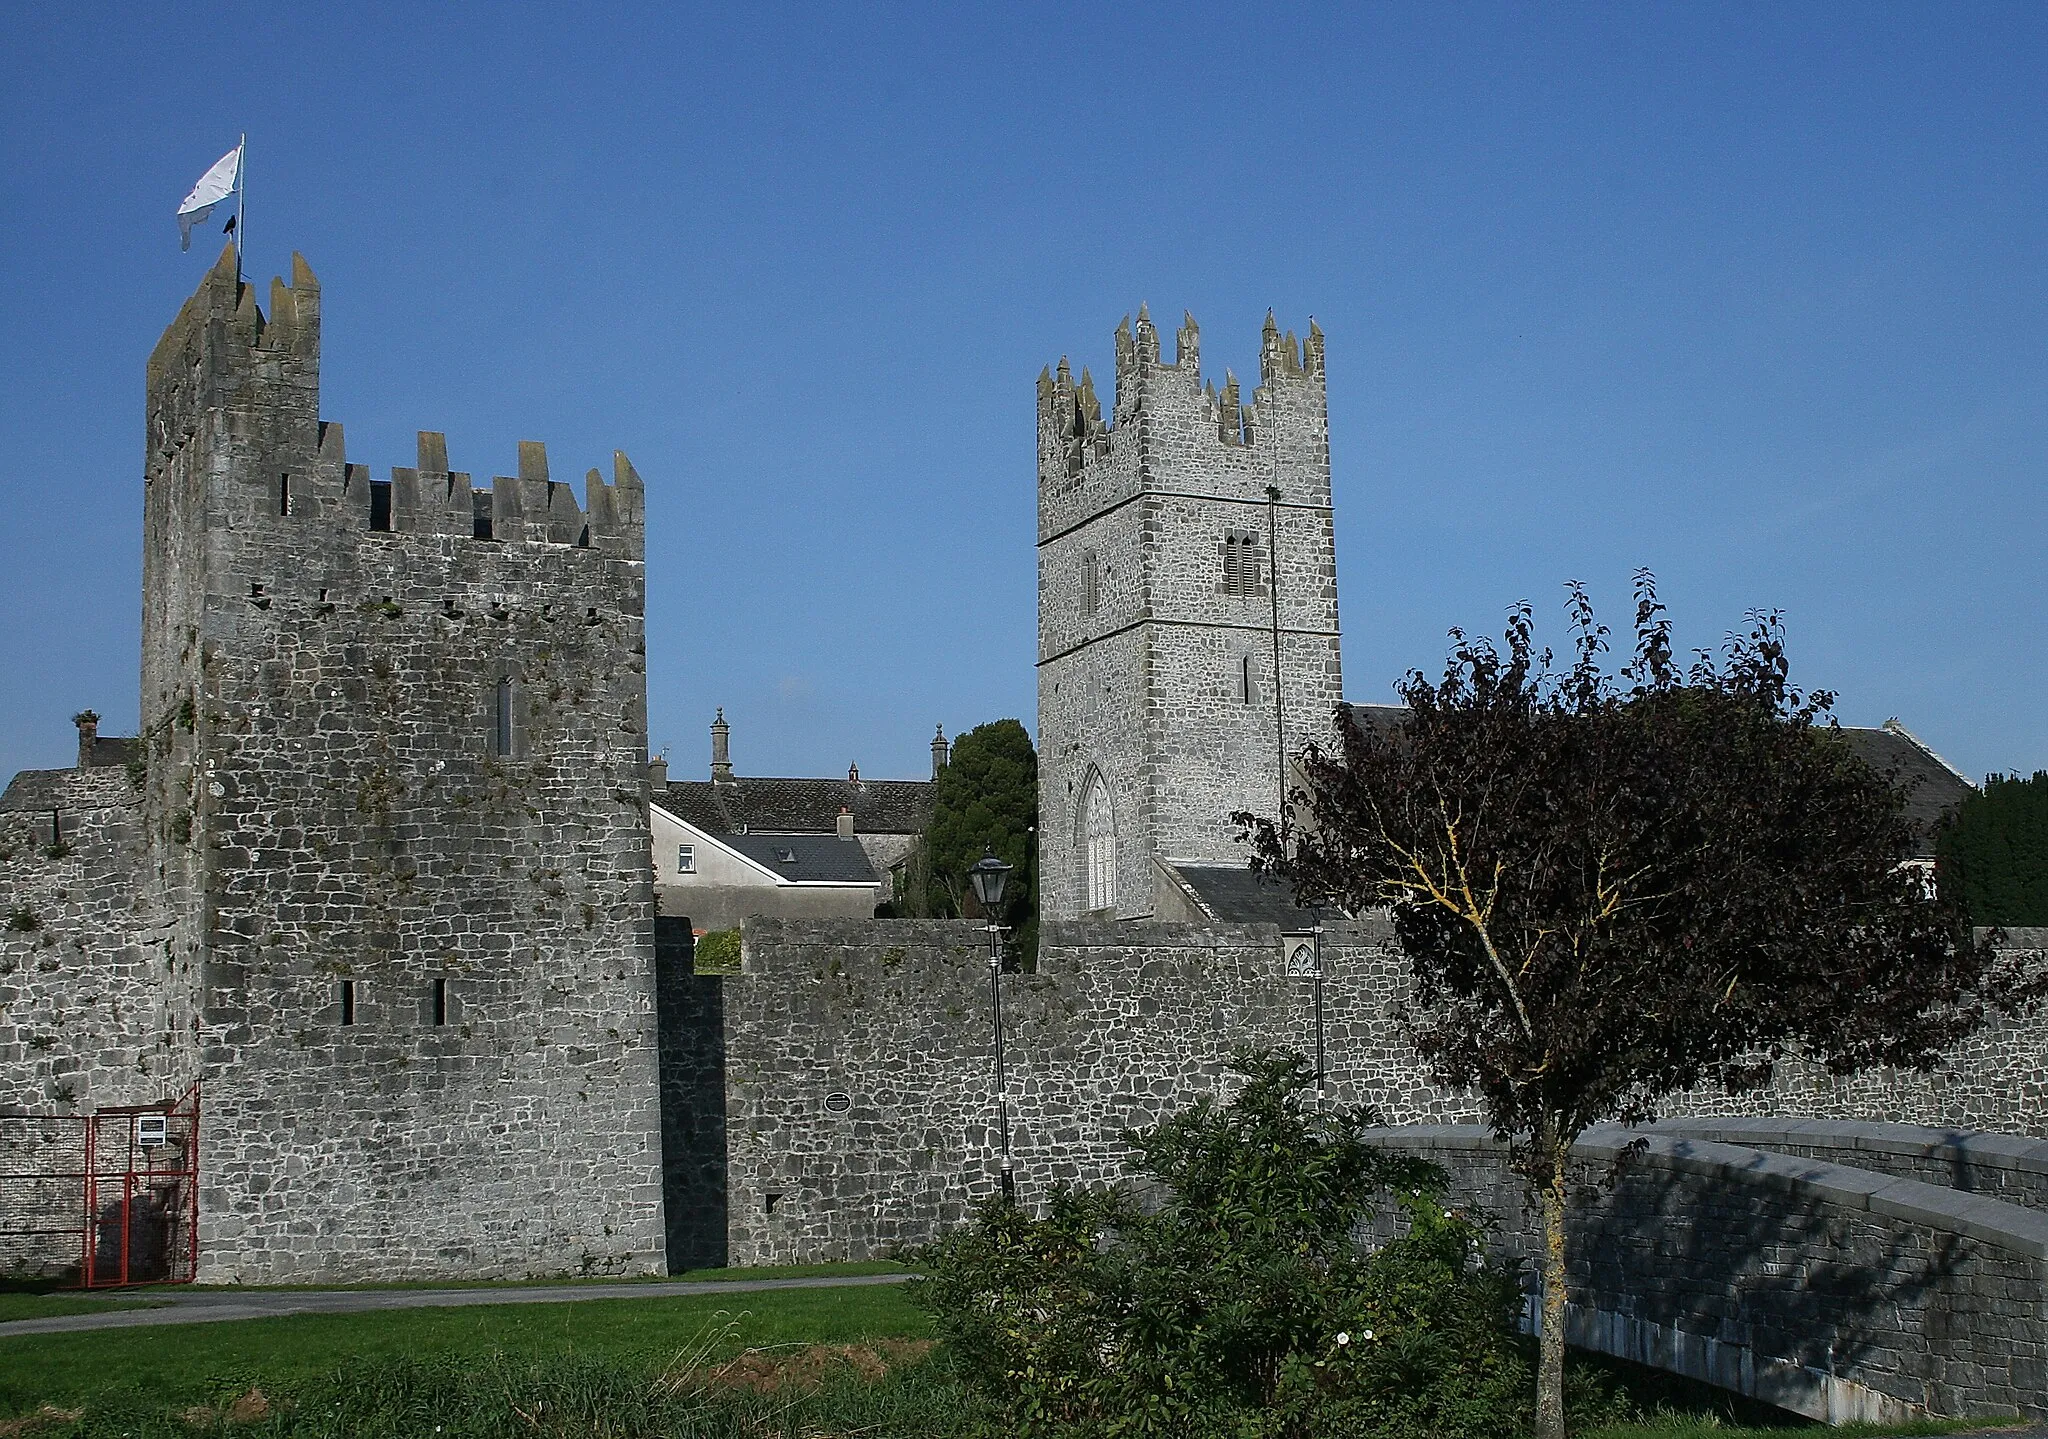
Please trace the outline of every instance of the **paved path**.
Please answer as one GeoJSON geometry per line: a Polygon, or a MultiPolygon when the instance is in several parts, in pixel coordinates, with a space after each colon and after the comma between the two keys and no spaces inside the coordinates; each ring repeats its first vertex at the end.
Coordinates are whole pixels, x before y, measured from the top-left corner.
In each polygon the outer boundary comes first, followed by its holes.
{"type": "Polygon", "coordinates": [[[913,1276],[902,1274],[713,1281],[653,1281],[462,1289],[155,1291],[147,1299],[157,1307],[126,1308],[0,1322],[0,1340],[8,1336],[256,1319],[308,1313],[351,1313],[377,1310],[571,1302],[612,1299],[647,1299],[902,1283],[913,1276]]]}

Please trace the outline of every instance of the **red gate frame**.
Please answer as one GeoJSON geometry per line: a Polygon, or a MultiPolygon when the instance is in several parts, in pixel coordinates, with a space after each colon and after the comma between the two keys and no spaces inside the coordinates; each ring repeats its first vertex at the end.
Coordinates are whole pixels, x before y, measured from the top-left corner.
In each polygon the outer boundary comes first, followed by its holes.
{"type": "Polygon", "coordinates": [[[89,1289],[127,1286],[132,1283],[191,1283],[196,1276],[198,1241],[198,1191],[200,1114],[199,1087],[196,1083],[177,1100],[161,1104],[104,1108],[85,1118],[79,1287],[89,1289]],[[149,1192],[171,1183],[177,1192],[181,1213],[173,1223],[184,1231],[183,1254],[166,1254],[166,1275],[131,1280],[132,1223],[139,1179],[149,1192]],[[158,1165],[157,1146],[140,1146],[137,1141],[137,1120],[143,1115],[163,1115],[167,1122],[186,1119],[181,1161],[175,1168],[158,1165]],[[98,1252],[102,1229],[101,1196],[103,1183],[118,1183],[119,1262],[113,1278],[104,1278],[98,1252]],[[102,1173],[101,1125],[119,1119],[126,1144],[119,1165],[102,1173]]]}

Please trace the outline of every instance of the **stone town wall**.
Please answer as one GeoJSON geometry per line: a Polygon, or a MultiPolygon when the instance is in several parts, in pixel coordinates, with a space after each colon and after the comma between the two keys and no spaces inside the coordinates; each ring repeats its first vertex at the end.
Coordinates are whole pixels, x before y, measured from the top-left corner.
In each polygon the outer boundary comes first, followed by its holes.
{"type": "MultiPolygon", "coordinates": [[[[742,973],[724,979],[730,1263],[746,1265],[863,1257],[926,1241],[960,1220],[973,1200],[996,1192],[998,1173],[986,932],[971,923],[914,921],[810,922],[755,920],[744,926],[742,973]]],[[[1122,1132],[1149,1125],[1224,1084],[1233,1045],[1313,1049],[1313,980],[1286,974],[1274,928],[1049,921],[1042,932],[1037,972],[1004,976],[1004,1014],[1015,1167],[1027,1202],[1054,1182],[1101,1182],[1123,1175],[1129,1152],[1122,1132]]],[[[1325,1028],[1336,1101],[1380,1105],[1392,1121],[1465,1117],[1470,1107],[1414,1083],[1414,1065],[1384,1003],[1401,962],[1389,929],[1367,926],[1331,930],[1325,1028]]]]}
{"type": "MultiPolygon", "coordinates": [[[[1647,1150],[1615,1170],[1624,1146],[1643,1132],[1600,1126],[1574,1152],[1573,1207],[1568,1229],[1571,1342],[1703,1379],[1830,1422],[1895,1422],[1912,1414],[2048,1414],[2048,1215],[1907,1179],[1667,1134],[1649,1134],[1647,1150]]],[[[1540,1249],[1540,1222],[1526,1207],[1521,1181],[1506,1170],[1502,1147],[1477,1125],[1380,1131],[1374,1141],[1429,1158],[1448,1170],[1450,1195],[1499,1221],[1494,1242],[1503,1260],[1527,1268],[1540,1249]]]]}
{"type": "MultiPolygon", "coordinates": [[[[60,844],[53,845],[50,810],[0,813],[0,1112],[48,1115],[89,1114],[97,1107],[157,1103],[177,1097],[194,1079],[190,1009],[168,975],[167,918],[144,882],[144,851],[139,796],[125,768],[108,768],[67,774],[52,795],[60,844]]],[[[34,1160],[9,1148],[0,1166],[16,1173],[34,1160]]]]}
{"type": "MultiPolygon", "coordinates": [[[[724,981],[730,1262],[747,1265],[865,1257],[926,1240],[957,1221],[998,1182],[989,995],[984,932],[971,924],[909,921],[809,922],[756,920],[745,925],[743,972],[724,981]]],[[[1313,1052],[1313,981],[1286,973],[1272,927],[1048,921],[1035,973],[1004,976],[1005,1029],[1014,1158],[1026,1201],[1052,1181],[1101,1182],[1125,1173],[1124,1130],[1147,1125],[1224,1084],[1232,1045],[1272,1045],[1313,1052]]],[[[1474,1099],[1430,1085],[1393,1014],[1408,985],[1407,965],[1389,925],[1334,925],[1326,935],[1325,1042],[1334,1101],[1376,1106],[1390,1124],[1477,1120],[1474,1099]]],[[[1858,1088],[1859,1120],[1946,1123],[1923,1106],[1926,1076],[1875,1075],[1858,1088]]],[[[1965,1061],[1993,1075],[2024,1072],[2038,1053],[2032,1029],[2017,1025],[1981,1043],[1965,1061]]],[[[2020,1092],[1974,1110],[1955,1106],[1971,1127],[2038,1133],[2042,1118],[2020,1092]]],[[[1798,1116],[1810,1092],[1797,1077],[1782,1089],[1739,1102],[1798,1116]]],[[[1997,1083],[1966,1073],[1949,1077],[1949,1094],[1998,1094],[1997,1083]]],[[[1737,1102],[1725,1096],[1681,1096],[1697,1112],[1733,1113],[1737,1102]]]]}

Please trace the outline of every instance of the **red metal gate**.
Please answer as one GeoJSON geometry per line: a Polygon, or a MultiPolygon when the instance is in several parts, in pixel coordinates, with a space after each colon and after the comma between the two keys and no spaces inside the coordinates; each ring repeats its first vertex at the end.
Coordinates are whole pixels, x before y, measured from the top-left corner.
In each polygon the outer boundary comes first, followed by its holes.
{"type": "Polygon", "coordinates": [[[196,1260],[199,1099],[197,1086],[168,1104],[106,1109],[85,1117],[0,1116],[0,1275],[87,1287],[191,1282],[196,1260]]]}

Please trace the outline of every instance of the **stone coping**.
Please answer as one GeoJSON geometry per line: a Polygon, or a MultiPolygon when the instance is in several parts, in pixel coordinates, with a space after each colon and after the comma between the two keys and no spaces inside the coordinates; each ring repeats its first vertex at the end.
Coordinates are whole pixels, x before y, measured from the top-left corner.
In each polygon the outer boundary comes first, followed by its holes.
{"type": "MultiPolygon", "coordinates": [[[[1846,1208],[1861,1209],[1937,1231],[1962,1235],[2037,1259],[2048,1259],[2048,1214],[1919,1181],[1893,1177],[1817,1159],[1778,1154],[1726,1143],[1616,1124],[1590,1127],[1574,1147],[1575,1158],[1611,1164],[1630,1143],[1643,1142],[1646,1156],[1671,1169],[1723,1180],[1776,1187],[1846,1208]]],[[[1481,1125],[1395,1126],[1369,1134],[1368,1143],[1420,1150],[1506,1149],[1489,1128],[1481,1125]]]]}
{"type": "Polygon", "coordinates": [[[1976,1167],[2048,1176],[2048,1140],[1980,1131],[1869,1121],[1705,1116],[1664,1119],[1643,1128],[1644,1132],[1682,1135],[1691,1138],[1765,1149],[1780,1145],[1799,1145],[1862,1153],[1903,1155],[1963,1163],[1976,1167]]]}

